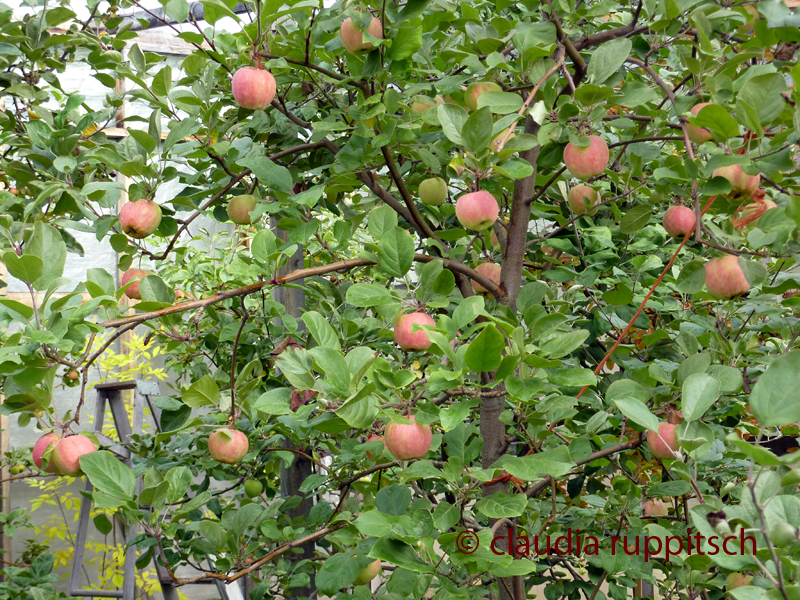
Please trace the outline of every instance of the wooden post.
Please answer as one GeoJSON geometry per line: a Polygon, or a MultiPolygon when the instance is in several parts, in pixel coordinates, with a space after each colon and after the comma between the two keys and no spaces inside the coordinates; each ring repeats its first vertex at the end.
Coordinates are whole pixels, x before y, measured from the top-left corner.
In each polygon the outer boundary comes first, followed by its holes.
{"type": "MultiPolygon", "coordinates": [[[[10,485],[8,479],[10,476],[9,468],[7,465],[0,470],[0,478],[4,480],[0,485],[0,512],[7,513],[11,512],[10,485]]],[[[6,415],[0,415],[0,453],[4,454],[8,451],[10,446],[9,431],[9,417],[6,415]]],[[[0,556],[5,561],[11,561],[11,539],[1,527],[0,529],[0,556]]]]}
{"type": "MultiPolygon", "coordinates": [[[[313,495],[303,495],[299,490],[304,480],[313,473],[313,462],[297,454],[289,467],[281,460],[281,497],[298,496],[303,496],[303,502],[286,513],[292,518],[302,515],[308,515],[313,505],[313,495]]],[[[277,301],[284,305],[287,314],[299,320],[302,312],[305,307],[305,293],[302,289],[277,286],[274,292],[274,296],[277,301]]],[[[297,252],[290,257],[285,265],[280,271],[279,275],[302,268],[304,263],[304,254],[302,246],[298,246],[297,252]]],[[[310,584],[307,588],[298,588],[291,591],[287,597],[291,598],[313,596],[316,590],[313,573],[310,584]]],[[[302,546],[303,552],[300,559],[313,559],[315,546],[312,541],[302,546]]],[[[287,232],[276,228],[274,218],[273,225],[275,235],[285,241],[289,240],[287,232]]],[[[292,447],[291,443],[287,440],[286,447],[292,447]]],[[[304,280],[298,280],[297,284],[302,285],[304,280]]],[[[299,321],[299,327],[303,326],[303,322],[299,321]]]]}

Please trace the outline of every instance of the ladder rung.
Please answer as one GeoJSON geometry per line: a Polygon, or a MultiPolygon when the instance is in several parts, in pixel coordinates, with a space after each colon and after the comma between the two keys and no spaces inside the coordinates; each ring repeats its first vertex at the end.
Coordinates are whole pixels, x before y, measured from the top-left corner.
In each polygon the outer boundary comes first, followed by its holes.
{"type": "Polygon", "coordinates": [[[71,589],[69,591],[69,596],[96,597],[123,598],[123,592],[118,590],[97,590],[85,588],[75,590],[71,589]]]}
{"type": "Polygon", "coordinates": [[[117,382],[110,382],[98,384],[94,388],[98,390],[113,391],[120,391],[133,389],[137,386],[135,381],[119,381],[117,382]]]}

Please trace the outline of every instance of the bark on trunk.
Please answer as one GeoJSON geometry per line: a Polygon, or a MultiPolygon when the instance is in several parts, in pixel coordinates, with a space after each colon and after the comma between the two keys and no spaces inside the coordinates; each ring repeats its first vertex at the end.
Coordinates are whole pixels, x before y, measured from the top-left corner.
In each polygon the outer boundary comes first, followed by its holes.
{"type": "MultiPolygon", "coordinates": [[[[500,301],[516,312],[516,302],[522,283],[522,274],[526,250],[527,234],[531,210],[529,201],[535,191],[536,161],[540,149],[536,148],[520,153],[521,158],[528,161],[533,167],[534,173],[526,178],[516,182],[509,217],[508,235],[505,247],[501,279],[501,285],[505,288],[507,296],[500,301]]],[[[506,433],[505,426],[499,418],[505,406],[505,397],[483,398],[480,428],[484,443],[482,451],[482,468],[488,468],[498,460],[504,451],[506,433]]],[[[499,600],[525,600],[526,596],[522,577],[497,578],[499,600]]],[[[500,482],[483,488],[483,495],[488,496],[496,492],[507,492],[508,482],[500,482]]],[[[516,535],[516,525],[504,523],[497,530],[495,535],[507,540],[510,527],[516,535]]],[[[539,127],[529,115],[525,122],[525,133],[535,135],[538,131],[539,127]]],[[[481,378],[485,385],[493,380],[490,374],[484,373],[481,378]]],[[[506,541],[496,545],[505,552],[510,552],[506,541]]],[[[493,526],[496,520],[490,520],[493,526]]]]}

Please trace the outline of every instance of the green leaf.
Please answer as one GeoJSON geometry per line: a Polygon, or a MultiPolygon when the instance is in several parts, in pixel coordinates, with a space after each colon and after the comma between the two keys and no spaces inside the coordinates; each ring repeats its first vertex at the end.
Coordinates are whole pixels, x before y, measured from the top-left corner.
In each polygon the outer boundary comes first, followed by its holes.
{"type": "Polygon", "coordinates": [[[176,23],[182,23],[187,20],[189,13],[189,5],[187,0],[169,0],[164,4],[165,8],[165,14],[169,17],[175,20],[176,23]]]}
{"type": "Polygon", "coordinates": [[[352,427],[362,429],[370,426],[378,415],[379,411],[377,399],[373,394],[369,393],[369,388],[365,388],[344,403],[341,407],[336,410],[336,415],[340,417],[352,427]]]}
{"type": "Polygon", "coordinates": [[[25,251],[25,255],[35,256],[43,261],[43,273],[34,283],[34,288],[38,290],[45,290],[54,281],[63,275],[67,256],[67,248],[60,233],[52,226],[38,220],[34,226],[34,233],[25,251]]]}
{"type": "Polygon", "coordinates": [[[800,350],[793,350],[785,355],[779,357],[772,361],[767,369],[759,378],[752,390],[749,403],[755,417],[763,427],[772,427],[786,425],[800,421],[800,388],[797,384],[797,375],[800,370],[800,350]]]}
{"type": "Polygon", "coordinates": [[[458,328],[462,328],[475,320],[478,316],[486,314],[484,306],[484,297],[476,295],[464,299],[457,306],[453,313],[453,318],[458,328]]]}
{"type": "Polygon", "coordinates": [[[470,412],[470,405],[466,402],[459,402],[451,404],[448,408],[440,410],[440,420],[444,431],[447,432],[452,430],[459,424],[465,421],[470,412]]]}
{"type": "Polygon", "coordinates": [[[411,503],[411,490],[406,486],[398,484],[393,484],[381,489],[375,496],[375,506],[382,513],[393,516],[400,516],[406,513],[411,503]]]}
{"type": "Polygon", "coordinates": [[[466,110],[457,105],[445,103],[438,106],[437,112],[442,129],[446,137],[455,144],[460,146],[463,144],[462,139],[462,131],[468,118],[468,114],[466,110]]]}
{"type": "Polygon", "coordinates": [[[323,565],[316,575],[315,580],[316,586],[319,592],[325,595],[334,596],[338,593],[339,589],[350,585],[358,576],[361,569],[359,559],[351,552],[342,552],[329,557],[324,561],[323,565]]]}
{"type": "Polygon", "coordinates": [[[614,88],[606,86],[597,85],[589,83],[580,86],[575,93],[575,99],[584,106],[600,103],[610,97],[614,94],[614,88]]]}
{"type": "Polygon", "coordinates": [[[109,534],[113,529],[113,525],[106,515],[101,513],[96,515],[93,519],[95,526],[100,533],[105,536],[109,534]]]}
{"type": "Polygon", "coordinates": [[[129,133],[144,150],[149,154],[155,151],[156,147],[156,141],[147,131],[136,129],[128,129],[129,133]]]}
{"type": "Polygon", "coordinates": [[[522,108],[523,104],[522,98],[519,94],[504,92],[490,91],[480,95],[478,99],[478,108],[488,107],[493,114],[508,114],[517,112],[522,108]]]}
{"type": "Polygon", "coordinates": [[[548,381],[553,385],[570,387],[587,386],[594,386],[597,382],[597,378],[591,369],[585,368],[572,368],[565,369],[548,372],[548,381]]]}
{"type": "Polygon", "coordinates": [[[648,222],[653,210],[650,206],[638,205],[627,211],[620,224],[620,231],[624,234],[631,234],[642,229],[648,222]]]}
{"type": "Polygon", "coordinates": [[[378,242],[378,256],[381,269],[389,275],[393,277],[403,277],[410,269],[413,263],[414,255],[414,238],[408,231],[399,227],[396,227],[385,232],[378,242]]]}
{"type": "Polygon", "coordinates": [[[603,300],[607,303],[614,306],[622,306],[630,304],[633,299],[633,292],[625,283],[618,283],[614,289],[609,290],[602,295],[603,300]]]}
{"type": "Polygon", "coordinates": [[[321,346],[341,351],[341,346],[338,335],[335,330],[325,317],[318,312],[314,311],[305,312],[301,317],[317,344],[321,346]]]}
{"type": "Polygon", "coordinates": [[[6,251],[3,256],[3,261],[6,265],[9,274],[24,282],[32,284],[40,278],[44,272],[44,262],[39,257],[30,255],[24,255],[19,257],[12,251],[6,251]]]}
{"type": "Polygon", "coordinates": [[[344,394],[348,393],[351,375],[344,357],[341,350],[334,349],[329,347],[317,347],[308,351],[312,356],[319,367],[327,376],[328,381],[344,394]]]}
{"type": "Polygon", "coordinates": [[[197,408],[201,406],[216,404],[219,397],[219,387],[213,378],[209,375],[204,375],[201,379],[191,384],[188,388],[184,388],[182,392],[182,400],[184,404],[193,408],[197,408]]]}
{"type": "Polygon", "coordinates": [[[541,345],[541,349],[543,353],[548,354],[550,359],[560,358],[569,354],[582,345],[584,341],[589,335],[589,330],[578,329],[562,336],[555,337],[548,340],[541,345]]]}
{"type": "Polygon", "coordinates": [[[286,415],[292,412],[290,407],[292,390],[288,388],[276,388],[263,393],[252,405],[253,409],[261,413],[268,415],[286,415]]]}
{"type": "Polygon", "coordinates": [[[169,489],[167,498],[170,503],[175,503],[182,499],[189,489],[192,479],[192,472],[188,467],[180,466],[171,468],[166,474],[165,478],[169,485],[169,489]]]}
{"type": "Polygon", "coordinates": [[[143,301],[148,302],[154,302],[170,304],[174,301],[175,297],[174,291],[167,287],[166,283],[162,279],[156,275],[151,274],[142,279],[139,284],[140,293],[143,301]]]}
{"type": "Polygon", "coordinates": [[[783,75],[778,73],[768,73],[750,78],[740,89],[737,98],[753,107],[757,112],[762,126],[767,126],[780,116],[787,105],[781,94],[786,88],[786,82],[783,75]]]}
{"type": "Polygon", "coordinates": [[[403,24],[392,39],[392,43],[386,54],[389,59],[394,60],[403,60],[412,56],[418,50],[422,47],[422,34],[423,30],[421,20],[414,20],[403,24]]]}
{"type": "Polygon", "coordinates": [[[492,140],[493,128],[493,120],[491,111],[487,106],[472,113],[465,122],[461,132],[462,144],[465,150],[473,153],[477,153],[481,150],[487,147],[492,140]]]}
{"type": "Polygon", "coordinates": [[[135,492],[136,478],[132,470],[111,453],[107,451],[97,451],[81,456],[79,460],[81,469],[86,475],[94,487],[100,491],[122,500],[133,500],[135,492]]]}
{"type": "Polygon", "coordinates": [[[162,151],[164,155],[178,142],[194,134],[201,129],[202,125],[195,120],[187,117],[175,122],[170,123],[172,126],[164,143],[162,151]]]}
{"type": "Polygon", "coordinates": [[[560,325],[568,320],[567,316],[561,313],[551,313],[540,318],[532,324],[530,334],[532,339],[539,340],[544,338],[557,329],[560,325]]]}
{"type": "Polygon", "coordinates": [[[172,70],[170,66],[166,64],[154,77],[151,86],[151,88],[156,95],[164,97],[168,97],[172,82],[172,70]]]}
{"type": "Polygon", "coordinates": [[[523,179],[533,174],[533,166],[526,160],[517,157],[513,157],[504,161],[496,167],[497,172],[505,175],[512,179],[518,180],[523,179]]]}
{"type": "Polygon", "coordinates": [[[9,299],[5,298],[0,298],[0,303],[10,309],[22,315],[24,318],[29,319],[33,317],[34,313],[33,309],[29,306],[14,300],[9,299]]]}
{"type": "Polygon", "coordinates": [[[369,556],[374,559],[380,559],[406,569],[419,573],[434,573],[434,567],[422,561],[417,555],[411,546],[400,541],[384,536],[375,543],[370,551],[369,556]]]}
{"type": "Polygon", "coordinates": [[[392,208],[387,205],[381,205],[370,212],[368,225],[369,233],[376,239],[380,239],[390,230],[395,229],[398,225],[398,218],[397,214],[392,208]]]}
{"type": "Polygon", "coordinates": [[[219,522],[209,519],[205,519],[200,521],[198,526],[200,534],[210,542],[215,549],[227,549],[227,533],[220,524],[219,522]]]}
{"type": "Polygon", "coordinates": [[[632,46],[631,40],[627,38],[619,38],[605,43],[598,47],[592,55],[587,71],[592,83],[601,84],[604,82],[622,66],[630,54],[632,46]]]}
{"type": "Polygon", "coordinates": [[[691,421],[701,418],[704,413],[719,398],[720,392],[720,382],[717,378],[705,373],[695,373],[686,378],[683,384],[682,391],[682,401],[681,406],[684,417],[687,421],[691,421]]]}
{"type": "Polygon", "coordinates": [[[518,517],[522,515],[528,503],[526,495],[517,494],[511,495],[501,492],[497,492],[489,496],[481,499],[476,502],[474,506],[474,510],[481,513],[487,517],[497,519],[518,517]]]}
{"type": "Polygon", "coordinates": [[[682,292],[686,294],[695,294],[701,292],[704,288],[706,276],[704,261],[697,259],[685,264],[677,278],[677,288],[682,292]]]}
{"type": "Polygon", "coordinates": [[[443,500],[438,503],[433,511],[432,515],[434,527],[441,532],[445,532],[458,523],[461,517],[460,509],[455,505],[451,504],[443,500]]]}
{"type": "Polygon", "coordinates": [[[782,464],[780,458],[767,449],[750,443],[740,438],[737,434],[732,432],[725,438],[740,451],[750,458],[753,458],[758,465],[771,466],[779,466],[782,464]]]}
{"type": "Polygon", "coordinates": [[[504,455],[490,468],[504,470],[513,476],[528,482],[536,481],[545,476],[560,477],[570,472],[575,465],[566,446],[562,446],[556,449],[521,457],[504,455]]]}
{"type": "Polygon", "coordinates": [[[689,117],[689,122],[696,126],[707,128],[721,141],[726,141],[739,135],[739,126],[735,119],[731,116],[724,107],[712,104],[704,107],[693,117],[689,117]]]}
{"type": "Polygon", "coordinates": [[[253,173],[259,180],[264,185],[279,191],[288,192],[292,191],[293,183],[292,176],[287,168],[277,164],[265,156],[253,156],[239,161],[240,165],[250,168],[253,173]]]}
{"type": "Polygon", "coordinates": [[[502,354],[505,347],[505,338],[495,325],[489,325],[470,343],[464,357],[465,362],[472,371],[477,373],[494,371],[498,368],[502,359],[502,354]]]}
{"type": "Polygon", "coordinates": [[[673,481],[670,481],[658,483],[650,487],[648,494],[652,496],[672,496],[677,497],[691,492],[691,487],[688,482],[680,480],[673,481]]]}
{"type": "Polygon", "coordinates": [[[627,418],[641,426],[653,431],[658,431],[659,421],[657,417],[651,413],[650,409],[642,402],[636,399],[627,397],[629,398],[619,398],[613,401],[617,407],[627,418]]]}

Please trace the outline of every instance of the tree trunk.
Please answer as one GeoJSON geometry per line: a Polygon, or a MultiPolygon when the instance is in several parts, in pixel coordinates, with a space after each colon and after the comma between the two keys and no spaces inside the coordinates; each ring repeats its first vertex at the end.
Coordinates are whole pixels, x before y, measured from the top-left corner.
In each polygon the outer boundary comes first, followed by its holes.
{"type": "MultiPolygon", "coordinates": [[[[540,151],[538,147],[521,153],[520,157],[530,162],[534,171],[532,175],[516,182],[510,212],[508,232],[501,275],[501,284],[505,289],[507,296],[500,301],[516,312],[516,302],[522,282],[522,273],[526,249],[528,225],[531,211],[529,200],[534,194],[536,173],[536,160],[540,151]]],[[[484,398],[481,409],[480,431],[484,444],[482,450],[482,466],[487,469],[500,458],[504,451],[506,434],[505,427],[499,418],[505,406],[505,396],[493,398],[484,398]]],[[[499,600],[525,600],[526,595],[521,577],[497,578],[499,600]]],[[[516,536],[516,524],[502,524],[496,531],[495,536],[501,536],[504,540],[495,546],[506,552],[511,552],[513,548],[509,548],[507,543],[509,528],[516,536]]],[[[483,487],[483,495],[488,496],[496,492],[508,492],[508,482],[499,482],[495,484],[483,487]]],[[[539,127],[529,115],[525,123],[525,133],[535,135],[538,131],[539,127]]],[[[490,374],[483,373],[482,380],[485,385],[493,380],[490,374]]],[[[493,526],[496,520],[490,520],[493,526]]]]}
{"type": "MultiPolygon", "coordinates": [[[[296,455],[291,465],[287,466],[285,461],[281,461],[281,496],[285,498],[292,496],[303,496],[303,502],[286,513],[293,519],[300,516],[307,516],[313,506],[313,496],[300,493],[299,489],[305,479],[313,473],[313,462],[300,455],[296,455]]],[[[301,316],[301,311],[305,306],[305,292],[301,289],[276,286],[273,297],[284,306],[287,314],[299,320],[301,316]]],[[[297,252],[291,256],[284,267],[280,269],[279,276],[294,271],[303,267],[303,247],[299,246],[297,252]]],[[[287,598],[296,598],[311,597],[316,591],[313,572],[312,572],[310,586],[302,588],[296,588],[288,592],[287,598]]],[[[295,561],[313,558],[315,546],[314,542],[309,542],[300,547],[303,553],[294,557],[295,561]]],[[[276,236],[285,241],[287,240],[287,232],[275,228],[275,222],[273,218],[273,226],[276,236]]],[[[283,445],[288,448],[299,449],[289,440],[285,440],[283,445]]],[[[297,284],[302,285],[304,280],[297,280],[297,284]]],[[[303,328],[303,322],[299,321],[299,327],[303,328]]]]}
{"type": "MultiPolygon", "coordinates": [[[[500,421],[499,417],[504,408],[505,402],[505,397],[484,398],[481,408],[480,433],[484,441],[481,458],[483,468],[488,468],[500,458],[505,439],[505,424],[500,421]]],[[[517,599],[513,593],[514,587],[514,578],[496,578],[498,586],[499,600],[524,600],[524,597],[517,599]]],[[[503,523],[495,532],[495,536],[499,536],[504,539],[495,546],[505,552],[509,552],[506,541],[508,536],[509,526],[503,523]]],[[[508,483],[499,482],[494,484],[483,486],[483,496],[489,496],[497,492],[506,492],[508,483]]],[[[485,372],[482,377],[486,383],[490,378],[485,372]]],[[[490,525],[493,526],[497,519],[490,519],[490,525]]]]}
{"type": "MultiPolygon", "coordinates": [[[[540,145],[534,148],[520,153],[521,158],[528,161],[533,166],[533,174],[515,183],[509,221],[508,234],[501,274],[501,284],[505,289],[508,296],[501,301],[514,311],[521,284],[531,210],[530,199],[535,191],[536,163],[540,149],[540,145]]],[[[540,127],[529,115],[526,119],[524,133],[536,135],[540,127]]]]}

